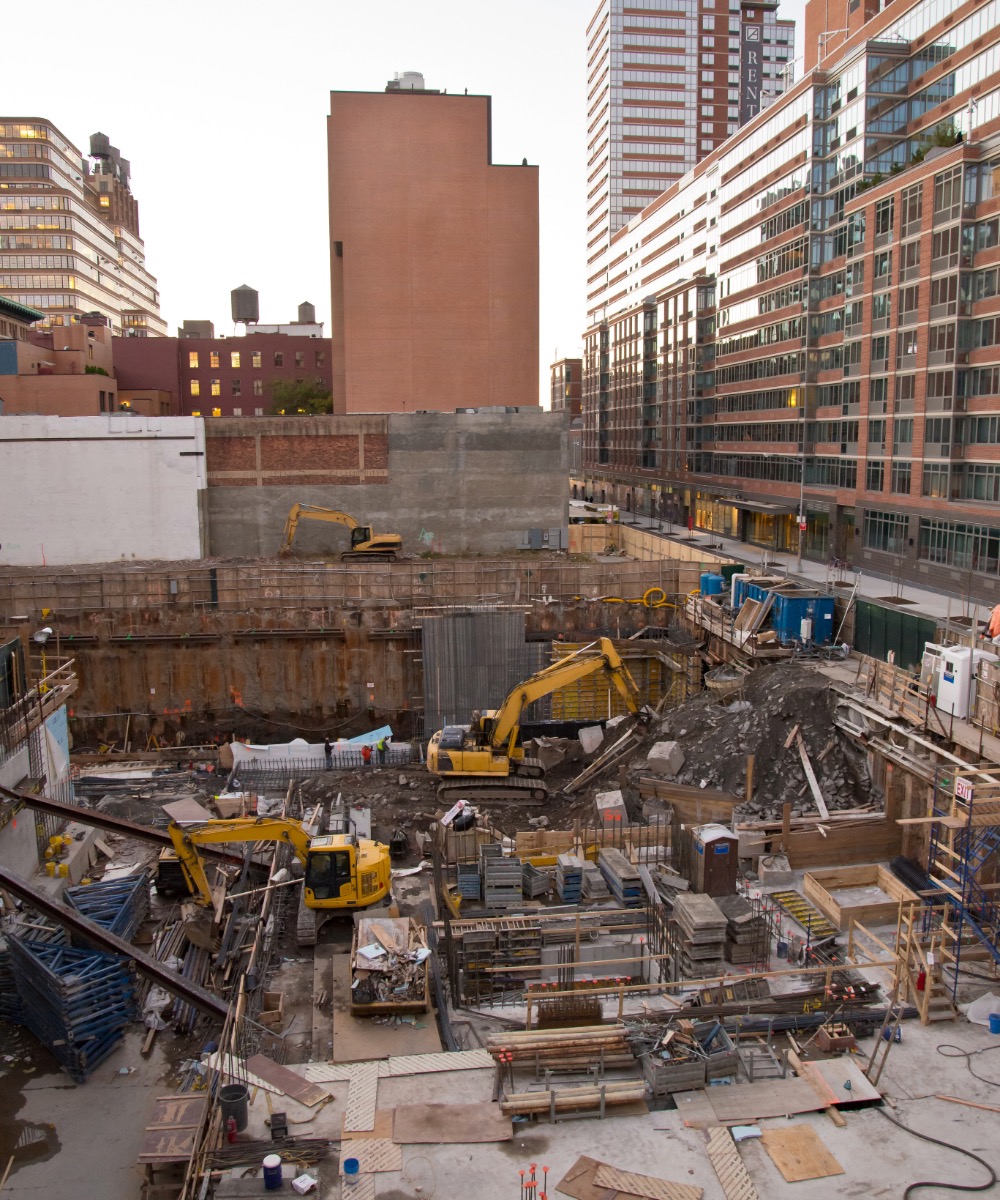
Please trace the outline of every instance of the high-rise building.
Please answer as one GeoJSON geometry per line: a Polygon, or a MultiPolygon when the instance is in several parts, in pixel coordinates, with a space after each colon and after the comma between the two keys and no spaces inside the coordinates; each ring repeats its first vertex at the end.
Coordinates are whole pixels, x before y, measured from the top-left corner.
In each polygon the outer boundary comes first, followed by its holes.
{"type": "Polygon", "coordinates": [[[422,76],[409,72],[380,93],[332,92],[328,122],[334,412],[451,411],[469,406],[538,406],[538,168],[492,164],[489,96],[449,95],[424,89],[422,76]]]}
{"type": "Polygon", "coordinates": [[[589,318],[594,319],[613,282],[619,295],[643,288],[641,272],[626,276],[618,268],[621,255],[608,253],[612,237],[736,130],[739,124],[774,100],[786,84],[794,55],[794,22],[776,19],[776,0],[741,4],[740,0],[602,0],[587,29],[588,76],[587,267],[589,318]]]}
{"type": "Polygon", "coordinates": [[[805,76],[612,237],[610,252],[642,286],[631,294],[609,280],[597,298],[598,316],[585,332],[583,486],[588,494],[657,516],[691,521],[703,530],[825,562],[833,556],[865,570],[993,598],[1000,578],[1000,139],[1000,0],[952,6],[933,0],[810,0],[806,12],[805,76]]]}
{"type": "Polygon", "coordinates": [[[144,244],[139,235],[138,206],[129,186],[130,165],[104,134],[93,134],[87,158],[50,122],[43,119],[0,117],[0,295],[44,312],[39,328],[55,328],[79,322],[84,314],[99,313],[109,320],[114,335],[165,336],[167,327],[160,315],[156,280],[146,269],[144,244]]]}

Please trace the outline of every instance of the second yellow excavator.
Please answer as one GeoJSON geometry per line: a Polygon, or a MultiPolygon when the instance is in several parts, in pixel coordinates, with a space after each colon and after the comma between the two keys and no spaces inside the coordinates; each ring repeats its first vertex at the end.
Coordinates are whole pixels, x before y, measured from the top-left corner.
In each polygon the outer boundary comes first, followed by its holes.
{"type": "Polygon", "coordinates": [[[341,553],[341,561],[395,561],[402,550],[402,539],[398,533],[374,533],[370,526],[363,525],[347,513],[318,506],[297,503],[292,506],[287,518],[279,554],[283,556],[290,554],[299,522],[304,519],[341,524],[350,529],[350,549],[341,553]]]}
{"type": "Polygon", "coordinates": [[[443,778],[437,792],[442,801],[505,799],[541,800],[549,793],[541,778],[545,771],[537,760],[526,758],[519,736],[522,712],[529,704],[595,672],[602,670],[622,697],[631,714],[645,722],[649,712],[641,707],[639,690],[610,639],[600,638],[522,681],[511,690],[498,709],[477,714],[470,726],[447,726],[432,735],[427,750],[427,769],[443,778]]]}
{"type": "Polygon", "coordinates": [[[215,903],[199,847],[232,843],[286,842],[304,869],[304,874],[297,926],[298,945],[314,945],[323,921],[340,913],[369,908],[383,900],[390,894],[391,874],[388,848],[383,844],[347,832],[311,837],[299,822],[287,818],[247,817],[227,820],[211,820],[195,825],[181,826],[173,822],[168,828],[175,853],[189,888],[199,902],[209,908],[215,903]]]}

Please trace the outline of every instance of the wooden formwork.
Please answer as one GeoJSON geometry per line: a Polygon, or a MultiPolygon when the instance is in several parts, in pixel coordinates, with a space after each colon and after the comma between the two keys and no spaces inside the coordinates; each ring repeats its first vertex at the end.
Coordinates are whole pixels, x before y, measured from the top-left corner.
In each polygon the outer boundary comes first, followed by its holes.
{"type": "Polygon", "coordinates": [[[846,929],[851,919],[866,924],[884,924],[897,922],[900,903],[915,903],[920,899],[896,878],[887,868],[877,864],[858,865],[806,872],[803,881],[803,893],[838,929],[846,929]],[[832,892],[875,887],[890,899],[879,901],[867,901],[862,897],[850,902],[838,901],[832,892]]]}

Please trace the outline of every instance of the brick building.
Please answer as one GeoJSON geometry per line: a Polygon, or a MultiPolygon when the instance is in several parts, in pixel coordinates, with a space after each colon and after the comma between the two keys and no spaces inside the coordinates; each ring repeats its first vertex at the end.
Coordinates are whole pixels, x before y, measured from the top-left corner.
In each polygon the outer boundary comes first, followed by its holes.
{"type": "Polygon", "coordinates": [[[581,416],[582,386],[582,358],[564,358],[550,365],[550,411],[568,411],[572,419],[581,416]]]}
{"type": "Polygon", "coordinates": [[[173,415],[232,416],[266,416],[272,411],[272,387],[278,381],[317,380],[323,391],[332,391],[330,338],[254,332],[252,325],[245,337],[198,337],[184,336],[139,342],[130,338],[113,338],[115,371],[120,389],[136,397],[145,390],[157,389],[170,394],[173,415]]]}
{"type": "Polygon", "coordinates": [[[1000,571],[1000,295],[996,289],[1000,260],[1000,164],[1000,30],[995,3],[942,5],[935,0],[897,0],[880,11],[875,1],[811,0],[806,9],[805,76],[650,205],[612,240],[623,279],[638,279],[639,288],[609,282],[585,339],[583,476],[588,492],[637,510],[694,522],[699,528],[823,561],[834,556],[873,571],[992,598],[1000,571]]]}
{"type": "Polygon", "coordinates": [[[453,411],[464,406],[538,406],[538,168],[492,163],[490,97],[443,94],[424,88],[423,77],[411,72],[380,93],[332,92],[328,127],[334,411],[375,412],[453,411]]]}

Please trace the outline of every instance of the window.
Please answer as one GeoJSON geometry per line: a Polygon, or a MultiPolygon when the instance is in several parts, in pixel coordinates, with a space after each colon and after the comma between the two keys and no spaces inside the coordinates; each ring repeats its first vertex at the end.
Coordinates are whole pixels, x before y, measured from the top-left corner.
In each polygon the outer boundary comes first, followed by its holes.
{"type": "Polygon", "coordinates": [[[212,417],[221,417],[223,411],[218,407],[214,407],[212,410],[212,417]]]}
{"type": "Polygon", "coordinates": [[[906,238],[919,232],[921,226],[923,189],[921,183],[903,189],[901,193],[901,237],[906,238]]]}
{"type": "Polygon", "coordinates": [[[884,488],[884,462],[880,460],[868,461],[866,467],[866,490],[870,492],[882,492],[884,488]]]}
{"type": "Polygon", "coordinates": [[[908,519],[905,515],[876,511],[866,511],[864,522],[864,544],[866,548],[889,553],[900,554],[904,552],[908,528],[908,519]]]}
{"type": "Polygon", "coordinates": [[[926,391],[928,411],[951,411],[954,394],[954,376],[952,371],[946,372],[929,372],[927,376],[926,391]]]}
{"type": "Polygon", "coordinates": [[[912,412],[915,398],[915,391],[916,375],[910,374],[906,375],[897,375],[895,381],[895,396],[894,409],[896,413],[912,412]]]}
{"type": "Polygon", "coordinates": [[[897,462],[892,463],[890,491],[895,494],[910,494],[911,484],[912,464],[908,462],[897,462]]]}
{"type": "Polygon", "coordinates": [[[197,351],[191,351],[189,354],[189,369],[199,369],[199,355],[197,351]]]}
{"type": "Polygon", "coordinates": [[[883,292],[873,296],[872,301],[872,306],[873,322],[881,323],[873,326],[876,328],[885,328],[891,317],[891,295],[887,292],[883,292]]]}
{"type": "Polygon", "coordinates": [[[264,415],[262,408],[258,407],[254,411],[254,415],[259,417],[264,415]]]}
{"type": "Polygon", "coordinates": [[[958,488],[959,498],[996,503],[1000,502],[1000,466],[978,463],[967,463],[962,470],[958,488]]]}
{"type": "Polygon", "coordinates": [[[197,379],[190,379],[190,396],[196,397],[200,395],[200,381],[197,379]]]}
{"type": "Polygon", "coordinates": [[[881,251],[874,256],[874,276],[875,286],[885,286],[891,282],[892,251],[881,251]]]}
{"type": "Polygon", "coordinates": [[[946,277],[933,279],[931,283],[931,310],[930,315],[932,320],[947,316],[954,316],[957,312],[958,284],[958,276],[952,275],[946,277]]]}
{"type": "Polygon", "coordinates": [[[954,323],[939,325],[933,325],[929,327],[928,342],[929,355],[937,355],[937,359],[932,359],[928,361],[949,362],[954,362],[955,338],[956,331],[954,323]]]}
{"type": "Polygon", "coordinates": [[[240,351],[230,351],[231,368],[235,369],[239,369],[241,364],[240,361],[240,351]]]}
{"type": "Polygon", "coordinates": [[[252,369],[261,369],[262,365],[262,355],[261,351],[255,350],[252,353],[252,369]]]}
{"type": "MultiPolygon", "coordinates": [[[[901,330],[897,335],[897,367],[903,366],[905,360],[916,356],[918,345],[917,330],[901,330]]],[[[904,365],[914,365],[912,362],[904,365]]]]}
{"type": "Polygon", "coordinates": [[[959,255],[960,232],[958,227],[938,232],[933,235],[932,246],[932,271],[938,271],[958,265],[959,255]]]}
{"type": "Polygon", "coordinates": [[[235,417],[242,417],[243,413],[241,407],[233,407],[231,415],[235,417]]]}
{"type": "Polygon", "coordinates": [[[921,518],[919,527],[918,556],[922,560],[995,576],[1000,574],[1000,528],[981,525],[974,525],[934,519],[921,518]]]}
{"type": "Polygon", "coordinates": [[[253,379],[253,396],[258,397],[263,395],[263,381],[260,379],[253,379]]]}
{"type": "MultiPolygon", "coordinates": [[[[894,219],[894,196],[876,202],[875,211],[875,233],[876,239],[882,238],[883,240],[891,238],[894,219]]],[[[877,239],[876,244],[880,244],[877,239]]]]}
{"type": "Polygon", "coordinates": [[[218,369],[220,365],[220,356],[218,351],[212,351],[210,354],[210,368],[218,369]]]}
{"type": "Polygon", "coordinates": [[[194,417],[199,417],[202,415],[200,410],[192,410],[191,415],[194,417]]]}
{"type": "Polygon", "coordinates": [[[918,318],[919,296],[919,284],[899,289],[899,311],[898,320],[900,325],[911,325],[916,323],[918,318]]]}
{"type": "Polygon", "coordinates": [[[868,430],[868,445],[869,451],[873,450],[877,453],[884,452],[886,444],[886,432],[887,422],[883,419],[869,421],[868,430]]]}
{"type": "Polygon", "coordinates": [[[922,495],[933,498],[944,499],[949,499],[949,480],[950,468],[948,464],[924,464],[922,474],[922,495]]]}
{"type": "Polygon", "coordinates": [[[899,257],[900,265],[900,281],[902,282],[919,275],[920,259],[920,241],[912,241],[900,247],[899,257]]]}
{"type": "Polygon", "coordinates": [[[315,366],[318,368],[322,368],[325,363],[325,351],[319,350],[315,352],[315,366]]]}
{"type": "Polygon", "coordinates": [[[283,352],[275,351],[273,357],[274,367],[278,368],[283,367],[284,359],[283,352]]]}
{"type": "MultiPolygon", "coordinates": [[[[874,378],[869,381],[869,411],[873,413],[885,413],[887,408],[888,386],[888,380],[885,376],[880,378],[874,378]]],[[[872,433],[869,432],[869,442],[871,442],[872,433]]],[[[878,423],[872,423],[873,427],[878,423]]]]}
{"type": "Polygon", "coordinates": [[[934,224],[956,219],[960,216],[962,197],[962,169],[960,165],[934,176],[934,224]]]}
{"type": "Polygon", "coordinates": [[[882,335],[871,338],[871,369],[884,369],[886,363],[888,358],[889,348],[889,339],[888,335],[882,335]]]}
{"type": "Polygon", "coordinates": [[[305,366],[305,353],[302,351],[295,351],[294,355],[295,359],[295,366],[300,369],[305,366]]]}
{"type": "Polygon", "coordinates": [[[241,380],[237,378],[233,378],[231,381],[231,392],[232,396],[237,397],[241,396],[242,393],[241,388],[241,380]]]}
{"type": "Polygon", "coordinates": [[[213,378],[210,382],[210,390],[213,397],[221,396],[221,380],[217,378],[213,378]]]}
{"type": "Polygon", "coordinates": [[[901,447],[904,453],[908,452],[906,448],[912,446],[914,422],[912,418],[895,419],[893,426],[893,455],[900,453],[901,447]]]}

